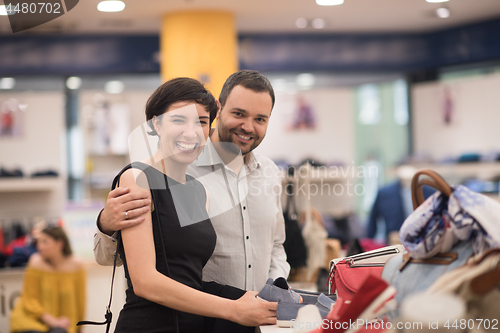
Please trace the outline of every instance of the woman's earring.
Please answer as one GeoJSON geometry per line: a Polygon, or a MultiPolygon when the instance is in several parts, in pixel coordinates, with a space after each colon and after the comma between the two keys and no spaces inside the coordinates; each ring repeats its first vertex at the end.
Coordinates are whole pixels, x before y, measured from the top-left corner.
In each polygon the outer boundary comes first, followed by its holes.
{"type": "Polygon", "coordinates": [[[161,145],[161,139],[160,135],[158,135],[158,139],[157,148],[160,149],[161,145]]]}

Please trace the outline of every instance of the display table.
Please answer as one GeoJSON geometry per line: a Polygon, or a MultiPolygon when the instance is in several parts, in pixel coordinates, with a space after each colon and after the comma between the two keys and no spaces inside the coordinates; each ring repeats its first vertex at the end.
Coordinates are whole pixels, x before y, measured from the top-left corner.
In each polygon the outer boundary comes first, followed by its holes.
{"type": "MultiPolygon", "coordinates": [[[[286,328],[280,327],[276,325],[263,325],[265,326],[260,326],[256,331],[256,332],[265,333],[289,333],[293,332],[293,328],[286,328]]],[[[317,287],[315,283],[309,282],[289,282],[289,286],[293,289],[312,292],[317,292],[317,287]]]]}

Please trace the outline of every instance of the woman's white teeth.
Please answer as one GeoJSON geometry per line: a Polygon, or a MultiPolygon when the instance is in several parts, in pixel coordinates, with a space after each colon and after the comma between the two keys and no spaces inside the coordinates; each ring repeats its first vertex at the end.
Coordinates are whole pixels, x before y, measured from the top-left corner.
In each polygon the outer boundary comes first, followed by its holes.
{"type": "Polygon", "coordinates": [[[245,136],[240,134],[236,134],[237,136],[245,140],[249,140],[252,138],[249,136],[245,136]]]}
{"type": "Polygon", "coordinates": [[[176,145],[182,150],[192,150],[194,149],[196,145],[195,143],[191,144],[189,144],[177,142],[176,145]]]}

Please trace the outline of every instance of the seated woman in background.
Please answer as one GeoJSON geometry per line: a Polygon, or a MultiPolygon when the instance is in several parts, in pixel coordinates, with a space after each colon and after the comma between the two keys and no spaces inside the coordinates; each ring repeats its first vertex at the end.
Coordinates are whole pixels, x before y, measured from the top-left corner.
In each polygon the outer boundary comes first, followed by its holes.
{"type": "Polygon", "coordinates": [[[11,314],[10,321],[10,332],[25,332],[36,333],[40,332],[61,333],[65,332],[73,333],[77,331],[76,323],[83,319],[85,307],[85,291],[86,281],[83,263],[73,255],[67,235],[61,227],[46,227],[42,231],[36,242],[38,253],[34,253],[30,258],[25,272],[22,293],[11,314]]]}

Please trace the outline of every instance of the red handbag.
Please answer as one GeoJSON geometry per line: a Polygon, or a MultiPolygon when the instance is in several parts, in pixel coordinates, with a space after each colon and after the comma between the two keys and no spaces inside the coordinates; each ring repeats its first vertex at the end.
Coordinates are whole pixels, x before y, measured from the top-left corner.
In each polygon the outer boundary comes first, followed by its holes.
{"type": "Polygon", "coordinates": [[[395,245],[382,248],[345,258],[334,259],[330,263],[329,287],[331,293],[337,292],[337,296],[341,298],[345,301],[350,301],[365,281],[370,274],[380,278],[385,264],[389,259],[398,254],[407,252],[403,245],[395,245]]]}

